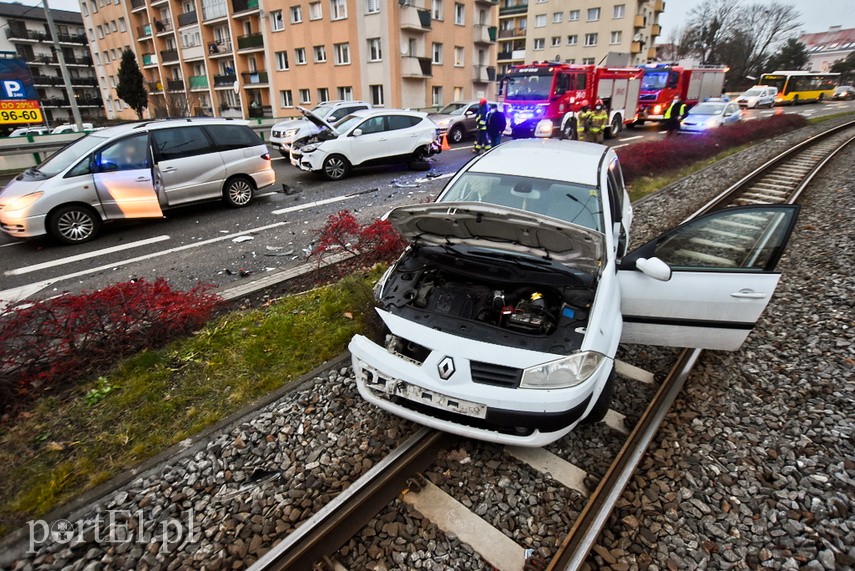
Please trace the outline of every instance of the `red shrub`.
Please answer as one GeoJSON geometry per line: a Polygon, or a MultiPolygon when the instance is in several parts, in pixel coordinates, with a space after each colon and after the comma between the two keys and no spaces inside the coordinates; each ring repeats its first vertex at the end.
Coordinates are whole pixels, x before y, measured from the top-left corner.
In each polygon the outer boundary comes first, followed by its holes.
{"type": "Polygon", "coordinates": [[[115,284],[101,290],[31,302],[21,302],[9,305],[0,314],[0,411],[49,391],[69,385],[113,364],[119,357],[162,344],[172,338],[195,330],[209,319],[221,299],[209,291],[211,286],[198,286],[188,291],[175,291],[165,279],[160,278],[152,283],[144,280],[115,284]]]}
{"type": "Polygon", "coordinates": [[[389,221],[377,219],[366,225],[361,225],[350,211],[343,210],[335,214],[329,216],[324,226],[319,232],[319,239],[310,255],[317,259],[319,266],[325,256],[337,250],[343,250],[352,254],[363,264],[370,264],[382,261],[393,261],[403,250],[407,244],[406,240],[398,234],[389,221]]]}
{"type": "Polygon", "coordinates": [[[728,148],[757,140],[776,136],[804,126],[807,120],[799,114],[782,114],[763,119],[740,123],[720,128],[700,136],[689,136],[681,135],[657,141],[639,143],[620,148],[617,152],[620,159],[625,179],[631,181],[641,176],[658,175],[686,166],[699,160],[711,157],[728,148]]]}

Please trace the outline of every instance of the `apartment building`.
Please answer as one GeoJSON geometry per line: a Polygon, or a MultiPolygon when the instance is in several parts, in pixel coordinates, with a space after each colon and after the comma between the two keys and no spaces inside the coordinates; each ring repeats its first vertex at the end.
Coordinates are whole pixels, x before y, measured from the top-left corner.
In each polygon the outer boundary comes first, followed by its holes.
{"type": "Polygon", "coordinates": [[[498,52],[498,66],[502,74],[511,66],[533,61],[561,61],[569,63],[608,65],[635,65],[651,61],[656,58],[655,38],[661,34],[658,18],[665,8],[664,0],[503,0],[499,11],[498,52]]]}
{"type": "Polygon", "coordinates": [[[52,43],[44,9],[40,6],[32,7],[14,3],[0,3],[0,25],[6,30],[0,37],[0,50],[16,53],[27,62],[31,72],[45,119],[50,126],[73,121],[56,50],[62,50],[74,92],[74,96],[84,120],[96,120],[103,117],[102,103],[92,65],[80,14],[62,10],[51,10],[57,33],[57,45],[52,43]]]}
{"type": "MultiPolygon", "coordinates": [[[[494,89],[498,10],[494,0],[292,0],[288,3],[265,0],[80,0],[91,43],[98,75],[112,85],[119,66],[112,52],[128,44],[136,53],[150,93],[149,115],[162,116],[282,117],[295,115],[294,106],[312,106],[330,99],[362,99],[379,106],[425,108],[459,100],[491,95],[494,89]]],[[[116,110],[113,90],[104,106],[118,118],[131,118],[124,109],[116,110]]]]}

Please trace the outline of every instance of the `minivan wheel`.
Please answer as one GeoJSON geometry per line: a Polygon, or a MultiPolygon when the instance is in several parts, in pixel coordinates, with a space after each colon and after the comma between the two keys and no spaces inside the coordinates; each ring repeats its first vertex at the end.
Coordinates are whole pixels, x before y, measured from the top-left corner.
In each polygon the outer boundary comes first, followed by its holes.
{"type": "Polygon", "coordinates": [[[324,160],[323,166],[322,170],[326,178],[334,181],[343,179],[348,173],[350,166],[346,158],[340,155],[331,155],[324,160]]]}
{"type": "Polygon", "coordinates": [[[448,140],[453,143],[460,143],[464,137],[464,133],[462,127],[457,126],[453,128],[448,132],[448,140]]]}
{"type": "Polygon", "coordinates": [[[602,421],[605,417],[610,407],[611,401],[615,388],[615,378],[616,374],[613,368],[599,397],[588,416],[584,418],[582,422],[586,424],[592,424],[602,421]]]}
{"type": "Polygon", "coordinates": [[[241,208],[249,205],[253,198],[253,185],[247,178],[241,177],[237,177],[229,180],[225,184],[223,193],[225,202],[232,208],[241,208]]]}
{"type": "Polygon", "coordinates": [[[101,221],[97,214],[88,207],[80,205],[70,205],[61,207],[52,213],[48,219],[48,231],[53,238],[65,244],[78,244],[90,241],[96,237],[101,225],[101,221]]]}

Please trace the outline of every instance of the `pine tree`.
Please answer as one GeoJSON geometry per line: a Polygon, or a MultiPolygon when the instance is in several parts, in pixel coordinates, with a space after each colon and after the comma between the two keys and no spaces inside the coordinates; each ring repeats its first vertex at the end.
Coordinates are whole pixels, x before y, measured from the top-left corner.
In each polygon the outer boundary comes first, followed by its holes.
{"type": "Polygon", "coordinates": [[[148,95],[144,83],[144,79],[134,54],[130,49],[125,49],[122,55],[120,66],[118,72],[118,83],[116,89],[118,97],[128,104],[137,114],[139,119],[142,119],[142,114],[148,103],[148,95]]]}

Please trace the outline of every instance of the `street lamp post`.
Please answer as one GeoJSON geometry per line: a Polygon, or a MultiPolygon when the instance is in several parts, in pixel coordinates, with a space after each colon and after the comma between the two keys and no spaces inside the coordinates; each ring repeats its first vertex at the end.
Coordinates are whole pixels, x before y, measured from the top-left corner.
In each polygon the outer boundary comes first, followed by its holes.
{"type": "Polygon", "coordinates": [[[56,52],[63,81],[75,124],[79,132],[83,131],[82,120],[66,64],[63,51],[58,42],[56,29],[52,15],[48,4],[48,0],[42,0],[52,43],[56,52]]]}

